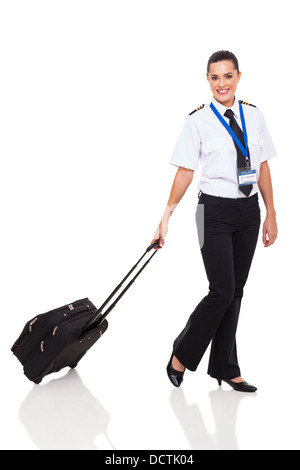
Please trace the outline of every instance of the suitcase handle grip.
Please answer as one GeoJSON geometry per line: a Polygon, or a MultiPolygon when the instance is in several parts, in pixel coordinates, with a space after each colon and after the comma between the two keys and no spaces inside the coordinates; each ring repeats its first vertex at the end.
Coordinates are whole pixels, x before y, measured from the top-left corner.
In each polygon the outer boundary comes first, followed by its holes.
{"type": "Polygon", "coordinates": [[[147,254],[150,250],[151,252],[151,249],[158,247],[160,243],[159,240],[156,240],[155,242],[148,246],[148,248],[146,250],[147,254]]]}

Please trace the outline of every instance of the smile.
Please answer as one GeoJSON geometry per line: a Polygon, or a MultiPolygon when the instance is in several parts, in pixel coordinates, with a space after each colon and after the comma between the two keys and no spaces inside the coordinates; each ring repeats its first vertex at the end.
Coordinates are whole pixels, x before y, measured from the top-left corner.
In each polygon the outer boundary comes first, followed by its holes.
{"type": "Polygon", "coordinates": [[[219,89],[221,90],[217,90],[218,93],[222,95],[226,95],[229,91],[231,89],[221,89],[223,90],[219,89]]]}

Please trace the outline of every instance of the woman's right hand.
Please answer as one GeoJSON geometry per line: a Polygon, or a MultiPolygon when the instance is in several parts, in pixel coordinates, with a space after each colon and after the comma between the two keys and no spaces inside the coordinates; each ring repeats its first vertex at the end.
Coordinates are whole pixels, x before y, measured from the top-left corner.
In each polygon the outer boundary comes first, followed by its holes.
{"type": "Polygon", "coordinates": [[[154,235],[154,237],[151,243],[151,244],[155,242],[157,240],[159,240],[159,245],[155,250],[161,249],[163,246],[165,242],[164,243],[164,239],[167,233],[168,229],[168,220],[166,220],[162,219],[154,235]]]}

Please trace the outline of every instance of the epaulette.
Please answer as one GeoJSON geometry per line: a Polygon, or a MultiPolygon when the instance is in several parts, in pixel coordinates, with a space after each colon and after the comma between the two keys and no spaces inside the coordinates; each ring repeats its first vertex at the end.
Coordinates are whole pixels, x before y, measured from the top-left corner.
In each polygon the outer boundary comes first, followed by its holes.
{"type": "Polygon", "coordinates": [[[239,101],[240,103],[246,105],[254,107],[256,107],[256,106],[247,102],[240,100],[239,101]]]}
{"type": "Polygon", "coordinates": [[[204,108],[205,105],[204,104],[200,106],[190,113],[188,114],[191,115],[200,110],[204,108]]]}

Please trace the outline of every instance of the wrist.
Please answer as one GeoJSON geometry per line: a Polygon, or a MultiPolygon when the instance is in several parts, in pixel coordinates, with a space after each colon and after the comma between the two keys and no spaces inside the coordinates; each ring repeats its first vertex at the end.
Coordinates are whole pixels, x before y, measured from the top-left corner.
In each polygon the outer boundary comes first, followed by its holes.
{"type": "Polygon", "coordinates": [[[266,217],[271,218],[276,218],[276,212],[274,208],[270,209],[267,209],[266,216],[266,217]]]}

